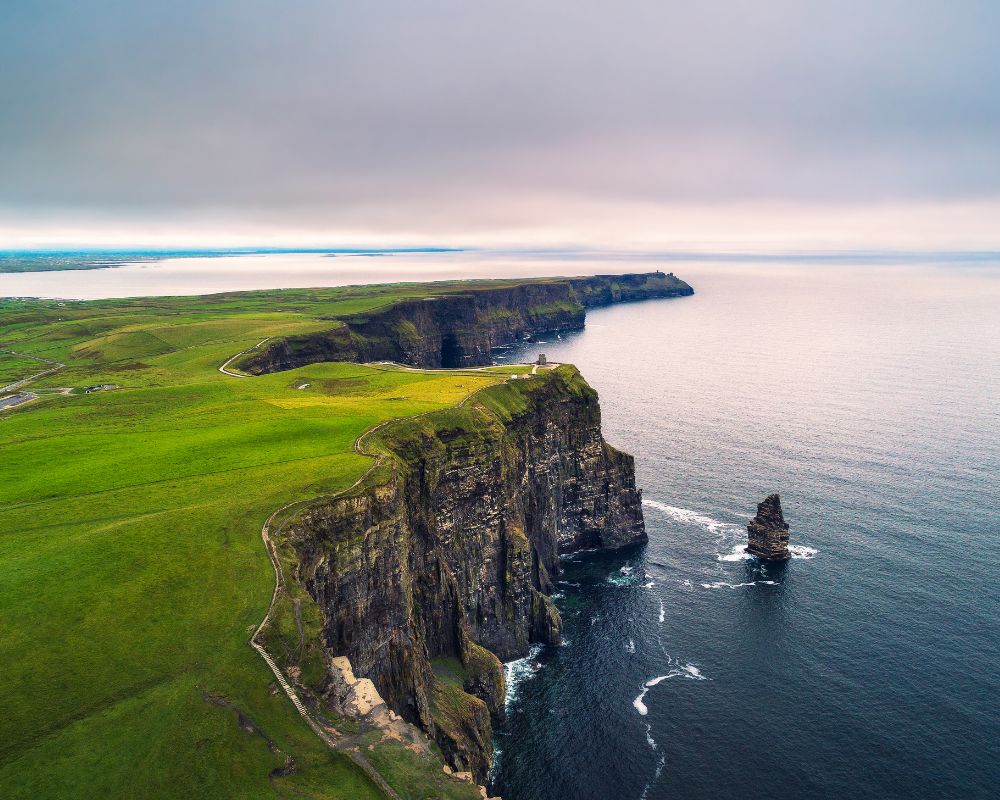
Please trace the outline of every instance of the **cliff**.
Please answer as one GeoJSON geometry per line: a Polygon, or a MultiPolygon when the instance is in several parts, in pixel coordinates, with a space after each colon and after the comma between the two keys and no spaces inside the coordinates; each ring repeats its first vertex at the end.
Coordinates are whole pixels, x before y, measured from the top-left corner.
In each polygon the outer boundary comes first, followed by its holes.
{"type": "Polygon", "coordinates": [[[247,355],[238,366],[247,373],[260,374],[289,369],[321,361],[394,361],[424,368],[449,368],[488,365],[494,347],[511,344],[538,333],[577,330],[584,327],[586,308],[627,301],[693,295],[692,287],[672,274],[652,273],[558,279],[546,279],[478,285],[465,283],[457,289],[439,289],[427,297],[398,300],[373,311],[333,319],[334,325],[322,332],[277,339],[247,355]]]}
{"type": "Polygon", "coordinates": [[[632,457],[610,447],[602,438],[597,395],[573,367],[561,367],[482,390],[463,406],[397,422],[377,431],[365,446],[383,454],[381,465],[361,488],[348,495],[314,503],[285,524],[280,545],[287,574],[301,587],[295,608],[298,634],[290,623],[269,634],[268,649],[320,699],[333,692],[329,665],[334,657],[347,656],[356,674],[371,679],[389,707],[433,736],[453,768],[470,771],[483,783],[491,763],[491,722],[503,717],[504,689],[501,661],[525,655],[531,642],[558,643],[562,621],[548,595],[560,570],[559,554],[585,548],[615,548],[646,541],[639,491],[635,487],[632,457]]]}

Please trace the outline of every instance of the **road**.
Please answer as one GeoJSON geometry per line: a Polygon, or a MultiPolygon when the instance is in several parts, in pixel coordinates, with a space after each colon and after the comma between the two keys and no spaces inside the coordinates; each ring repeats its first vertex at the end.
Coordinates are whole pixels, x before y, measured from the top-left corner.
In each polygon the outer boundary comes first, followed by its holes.
{"type": "Polygon", "coordinates": [[[0,397],[0,411],[6,411],[29,402],[37,398],[37,394],[30,392],[24,392],[18,394],[2,397],[0,397]]]}
{"type": "Polygon", "coordinates": [[[52,360],[8,350],[0,350],[9,354],[53,365],[47,369],[0,388],[0,394],[12,392],[15,392],[34,381],[63,369],[66,365],[52,360]]]}

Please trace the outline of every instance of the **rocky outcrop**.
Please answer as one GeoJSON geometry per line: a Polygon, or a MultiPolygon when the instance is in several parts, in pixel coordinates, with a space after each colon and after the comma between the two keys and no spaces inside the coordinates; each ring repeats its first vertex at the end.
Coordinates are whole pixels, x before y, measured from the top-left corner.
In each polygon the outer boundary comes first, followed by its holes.
{"type": "Polygon", "coordinates": [[[356,718],[367,717],[384,705],[383,701],[372,681],[367,678],[356,679],[348,657],[343,656],[331,658],[329,666],[329,680],[326,696],[333,710],[341,715],[356,718]]]}
{"type": "Polygon", "coordinates": [[[756,517],[748,524],[748,545],[745,551],[759,558],[771,561],[783,561],[792,558],[788,548],[789,540],[789,526],[784,520],[779,495],[771,494],[758,504],[756,517]]]}
{"type": "MultiPolygon", "coordinates": [[[[346,655],[356,674],[370,679],[387,706],[433,735],[452,767],[484,781],[491,763],[491,723],[503,715],[504,687],[500,661],[525,655],[531,642],[558,643],[562,621],[548,595],[560,570],[559,554],[583,548],[615,548],[646,541],[639,492],[634,485],[633,458],[610,447],[602,438],[597,396],[573,367],[562,367],[485,389],[463,407],[400,421],[379,432],[379,449],[388,453],[382,474],[354,494],[313,505],[286,525],[282,544],[296,577],[321,612],[322,645],[328,659],[346,655]]],[[[318,680],[314,693],[345,703],[343,680],[331,673],[318,680]]]]}
{"type": "Polygon", "coordinates": [[[651,273],[564,279],[543,279],[477,286],[464,282],[459,288],[431,287],[427,297],[394,301],[369,312],[336,318],[327,331],[278,339],[249,353],[238,366],[250,374],[272,373],[321,361],[392,361],[425,368],[449,368],[490,365],[493,348],[518,342],[537,334],[583,329],[586,308],[626,301],[690,295],[694,289],[671,273],[651,273]]]}
{"type": "Polygon", "coordinates": [[[688,284],[671,273],[657,272],[613,275],[600,275],[567,279],[580,303],[586,308],[604,306],[622,302],[628,302],[669,297],[689,296],[693,294],[693,288],[688,284]]]}

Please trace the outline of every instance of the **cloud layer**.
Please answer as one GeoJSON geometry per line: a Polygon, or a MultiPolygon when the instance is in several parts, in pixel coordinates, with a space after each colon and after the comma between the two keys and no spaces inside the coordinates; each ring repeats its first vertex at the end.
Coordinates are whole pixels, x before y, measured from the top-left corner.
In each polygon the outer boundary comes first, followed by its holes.
{"type": "Polygon", "coordinates": [[[859,209],[975,206],[988,218],[1000,200],[1000,60],[995,45],[1000,9],[996,2],[840,1],[678,2],[633,0],[453,1],[194,0],[6,0],[0,20],[0,220],[38,230],[98,220],[140,232],[171,221],[209,231],[239,228],[332,235],[366,231],[373,235],[574,237],[604,219],[610,237],[643,237],[642,228],[718,207],[721,229],[742,213],[763,217],[768,208],[802,216],[857,214],[859,209]]]}

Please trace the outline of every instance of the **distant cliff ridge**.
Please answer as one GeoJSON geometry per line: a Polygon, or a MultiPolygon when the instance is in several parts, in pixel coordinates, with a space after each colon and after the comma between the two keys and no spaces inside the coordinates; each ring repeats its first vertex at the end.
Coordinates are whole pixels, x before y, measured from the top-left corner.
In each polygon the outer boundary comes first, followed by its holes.
{"type": "Polygon", "coordinates": [[[387,455],[382,474],[351,496],[316,503],[287,523],[282,537],[283,556],[306,595],[295,602],[299,633],[288,623],[288,639],[274,631],[267,646],[320,698],[331,691],[330,658],[347,655],[356,674],[371,679],[388,706],[432,735],[454,769],[471,771],[479,782],[485,781],[492,760],[491,721],[503,717],[504,685],[501,661],[525,656],[531,643],[558,643],[561,617],[548,595],[560,570],[559,554],[586,548],[616,548],[646,541],[640,494],[635,485],[633,458],[610,447],[602,437],[597,396],[574,367],[565,366],[485,389],[465,406],[397,422],[378,432],[374,447],[387,455]],[[303,649],[301,629],[314,631],[309,644],[303,649]]]}
{"type": "Polygon", "coordinates": [[[586,308],[628,301],[693,295],[693,288],[670,273],[650,273],[533,280],[498,286],[466,286],[456,292],[398,301],[367,313],[338,318],[328,331],[279,339],[249,353],[238,366],[247,373],[258,374],[290,369],[321,361],[394,361],[424,368],[451,368],[488,365],[494,347],[511,344],[538,333],[578,330],[584,327],[586,308]]]}

